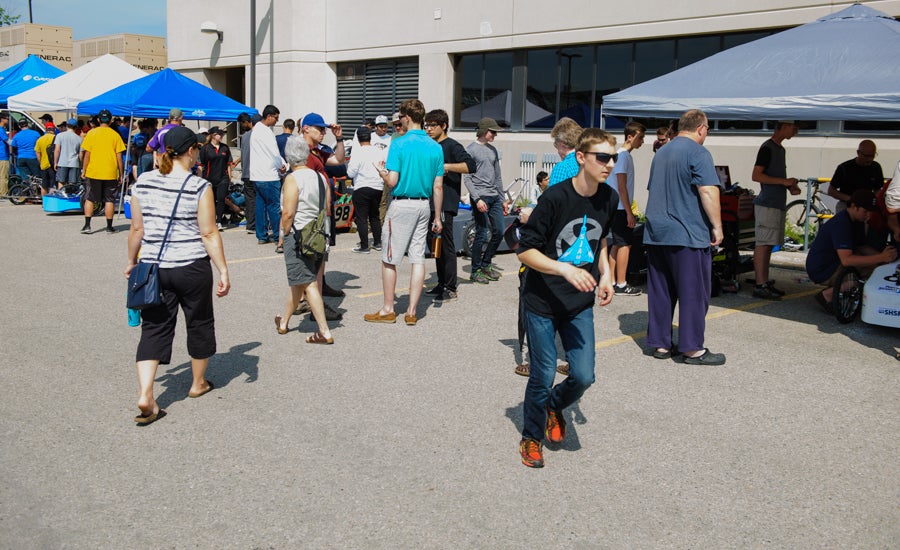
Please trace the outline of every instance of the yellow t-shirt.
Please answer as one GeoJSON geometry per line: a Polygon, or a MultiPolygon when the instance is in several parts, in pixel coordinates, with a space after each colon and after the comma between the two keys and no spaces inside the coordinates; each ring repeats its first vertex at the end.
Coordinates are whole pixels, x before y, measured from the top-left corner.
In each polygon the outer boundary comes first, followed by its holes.
{"type": "Polygon", "coordinates": [[[52,153],[48,156],[47,149],[55,138],[55,133],[47,132],[36,141],[35,146],[35,151],[40,161],[40,168],[43,170],[49,169],[52,165],[52,153]]]}
{"type": "Polygon", "coordinates": [[[119,133],[108,127],[101,127],[93,129],[86,134],[82,143],[82,149],[89,152],[90,156],[85,173],[86,178],[99,180],[115,180],[119,179],[117,157],[125,150],[125,146],[119,133]]]}

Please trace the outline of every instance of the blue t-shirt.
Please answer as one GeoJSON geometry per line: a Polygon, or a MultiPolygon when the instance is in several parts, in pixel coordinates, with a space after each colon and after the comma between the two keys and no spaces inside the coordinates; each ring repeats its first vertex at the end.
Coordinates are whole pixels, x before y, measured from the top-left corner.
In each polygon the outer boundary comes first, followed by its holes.
{"type": "Polygon", "coordinates": [[[578,173],[580,168],[575,157],[575,150],[566,155],[566,157],[556,164],[551,171],[548,187],[574,177],[578,173]]]}
{"type": "Polygon", "coordinates": [[[399,180],[392,192],[393,196],[402,197],[431,198],[433,192],[433,184],[435,178],[444,174],[443,165],[443,152],[440,145],[427,135],[423,130],[414,129],[408,131],[403,137],[392,141],[385,166],[387,170],[399,173],[399,180]]]}
{"type": "Polygon", "coordinates": [[[27,128],[16,133],[10,142],[10,145],[17,148],[17,157],[23,159],[31,158],[36,160],[37,156],[34,148],[37,141],[41,136],[39,133],[29,128],[27,128]]]}
{"type": "Polygon", "coordinates": [[[814,283],[821,283],[828,280],[837,270],[841,265],[837,250],[854,250],[854,223],[850,217],[848,211],[844,210],[822,225],[808,252],[806,260],[806,270],[809,277],[814,283]]]}
{"type": "Polygon", "coordinates": [[[10,159],[9,150],[9,146],[7,142],[9,138],[7,133],[4,128],[0,127],[0,161],[7,161],[10,159]]]}
{"type": "Polygon", "coordinates": [[[710,247],[710,224],[701,203],[698,186],[720,186],[711,154],[701,145],[686,137],[676,137],[658,151],[652,161],[648,186],[649,194],[646,212],[647,221],[645,225],[644,243],[650,245],[681,246],[699,249],[710,247]]]}

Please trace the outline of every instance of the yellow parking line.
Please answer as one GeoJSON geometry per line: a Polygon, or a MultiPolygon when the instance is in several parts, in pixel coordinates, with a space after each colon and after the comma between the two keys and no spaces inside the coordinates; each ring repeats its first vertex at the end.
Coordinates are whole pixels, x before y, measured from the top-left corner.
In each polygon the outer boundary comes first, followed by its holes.
{"type": "MultiPolygon", "coordinates": [[[[764,300],[730,308],[707,315],[706,320],[708,321],[721,318],[730,315],[755,309],[773,304],[773,301],[764,300]]],[[[646,330],[626,335],[620,336],[595,343],[595,349],[599,349],[611,347],[620,344],[645,338],[647,334],[646,330]]],[[[816,287],[816,289],[790,294],[785,296],[785,300],[793,300],[809,296],[817,293],[822,290],[816,287]]],[[[672,325],[678,327],[677,322],[672,325]]]]}

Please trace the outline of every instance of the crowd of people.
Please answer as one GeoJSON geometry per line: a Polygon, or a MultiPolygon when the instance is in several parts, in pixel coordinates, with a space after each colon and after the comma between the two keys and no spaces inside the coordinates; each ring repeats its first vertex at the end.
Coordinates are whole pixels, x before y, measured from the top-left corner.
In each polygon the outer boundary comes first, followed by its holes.
{"type": "MultiPolygon", "coordinates": [[[[511,206],[502,182],[498,150],[492,143],[502,129],[493,118],[482,119],[468,148],[448,136],[449,116],[441,109],[427,111],[421,101],[408,98],[391,119],[381,114],[355,130],[349,163],[343,128],[314,113],[281,122],[282,133],[273,132],[281,112],[270,104],[259,115],[241,114],[236,121],[241,131],[240,156],[233,158],[220,126],[197,133],[182,126],[183,113],[175,107],[163,128],[148,120],[138,122],[136,134],[124,138],[110,111],[101,111],[82,138],[74,121],[65,121],[35,140],[26,127],[10,140],[22,171],[54,172],[47,189],[83,178],[86,185],[85,232],[89,234],[94,201],[105,203],[108,232],[112,229],[111,202],[124,173],[134,176],[126,278],[140,259],[158,263],[164,304],[144,310],[136,359],[140,387],[136,425],[149,425],[167,414],[154,400],[153,385],[158,365],[170,362],[178,308],[184,310],[193,375],[189,397],[199,397],[214,389],[204,374],[216,347],[212,296],[226,296],[231,289],[220,230],[243,221],[246,231],[284,255],[288,292],[283,312],[275,316],[276,333],[287,334],[292,316],[310,313],[317,327],[306,343],[331,345],[336,341],[328,322],[341,318],[322,298],[344,293],[325,284],[328,244],[334,245],[333,170],[344,170],[354,182],[352,196],[359,241],[352,253],[381,252],[383,307],[363,316],[365,322],[395,324],[397,268],[406,257],[411,265],[409,301],[402,319],[407,326],[419,324],[418,303],[424,290],[427,250],[432,249],[438,284],[427,291],[438,302],[459,298],[458,263],[452,223],[466,193],[477,229],[472,250],[470,282],[487,285],[501,277],[493,262],[511,206]],[[240,193],[231,193],[232,171],[240,166],[244,185],[240,193]],[[122,157],[127,144],[133,149],[127,168],[122,157]],[[330,131],[336,146],[322,143],[330,131]]],[[[712,366],[725,364],[726,357],[705,347],[705,319],[710,305],[712,250],[724,240],[720,196],[722,185],[705,142],[710,124],[704,112],[690,109],[672,126],[658,130],[647,186],[649,192],[642,242],[635,242],[636,217],[632,207],[636,177],[632,155],[643,145],[646,127],[634,121],[625,126],[621,145],[611,133],[562,118],[549,133],[560,158],[550,173],[538,173],[539,200],[519,210],[518,236],[520,342],[523,360],[514,371],[528,377],[524,402],[524,426],[519,446],[524,465],[543,467],[543,441],[560,444],[567,434],[563,410],[582,396],[595,380],[593,305],[643,293],[626,279],[631,248],[641,246],[647,257],[647,354],[657,359],[712,366]],[[678,342],[674,341],[673,320],[678,306],[678,342]],[[554,385],[557,372],[566,378],[554,385]]],[[[840,266],[871,267],[897,259],[897,250],[887,242],[900,240],[900,184],[885,185],[873,142],[865,139],[853,159],[838,166],[829,193],[840,201],[837,215],[823,226],[808,255],[807,266],[812,281],[829,285],[840,266]],[[873,211],[882,213],[881,225],[871,224],[873,211]]],[[[796,178],[787,178],[785,142],[799,131],[794,121],[780,121],[757,155],[752,178],[762,186],[755,204],[754,297],[777,300],[784,294],[768,276],[771,250],[783,241],[785,196],[800,193],[796,178]]],[[[828,287],[815,298],[827,311],[831,299],[828,287]]],[[[0,113],[0,133],[9,121],[0,113]]]]}

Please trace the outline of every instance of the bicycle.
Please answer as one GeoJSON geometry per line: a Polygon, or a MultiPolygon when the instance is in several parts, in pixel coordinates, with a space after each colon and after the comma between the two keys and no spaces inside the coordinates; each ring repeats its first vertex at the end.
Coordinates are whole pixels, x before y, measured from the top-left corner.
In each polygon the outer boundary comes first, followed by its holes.
{"type": "Polygon", "coordinates": [[[15,205],[20,205],[28,203],[37,204],[41,204],[42,200],[41,186],[42,180],[39,176],[29,176],[28,181],[23,181],[19,175],[11,175],[9,178],[9,191],[7,197],[10,202],[15,205]]]}
{"type": "Polygon", "coordinates": [[[807,245],[813,241],[823,223],[834,216],[834,212],[829,209],[819,197],[820,185],[829,182],[831,179],[817,179],[812,184],[811,192],[809,200],[809,208],[812,213],[807,214],[807,199],[798,199],[791,202],[786,206],[785,235],[783,249],[794,251],[804,249],[805,227],[809,225],[807,245]]]}

